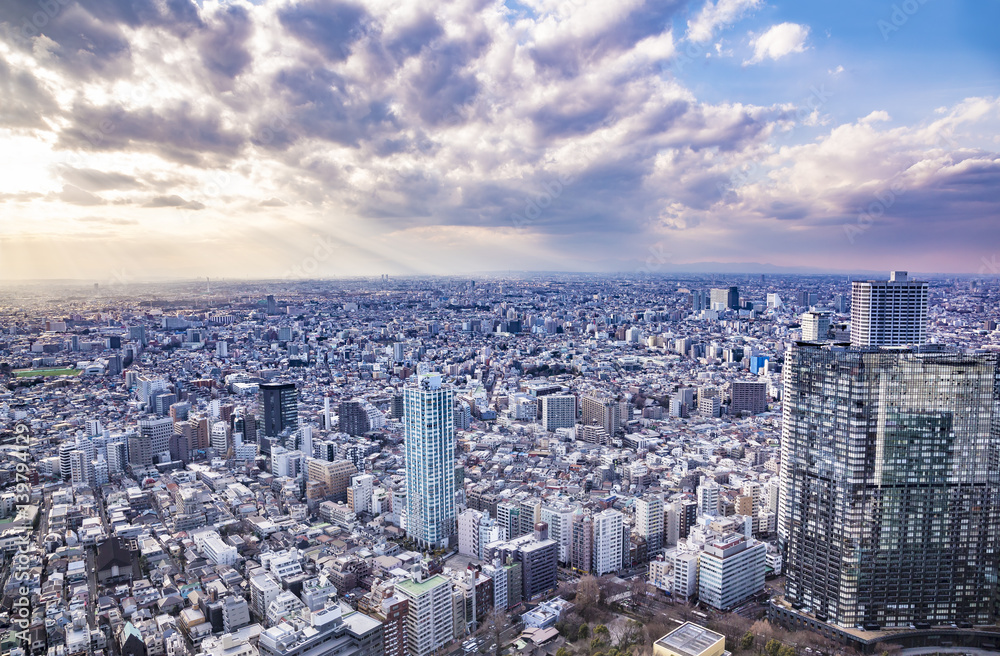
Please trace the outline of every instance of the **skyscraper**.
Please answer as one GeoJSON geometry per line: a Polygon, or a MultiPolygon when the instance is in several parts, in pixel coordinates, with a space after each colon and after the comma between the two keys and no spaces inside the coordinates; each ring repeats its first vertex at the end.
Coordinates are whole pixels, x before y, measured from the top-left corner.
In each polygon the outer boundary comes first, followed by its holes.
{"type": "Polygon", "coordinates": [[[265,383],[260,385],[261,403],[263,407],[263,435],[274,438],[287,429],[294,431],[298,428],[298,397],[295,385],[291,383],[265,383]]]}
{"type": "Polygon", "coordinates": [[[997,585],[1000,518],[1000,355],[963,355],[952,353],[923,353],[910,349],[849,349],[799,344],[785,359],[778,530],[787,566],[786,594],[790,602],[809,608],[819,619],[847,627],[859,625],[904,626],[914,622],[991,622],[997,585]]]}
{"type": "Polygon", "coordinates": [[[710,291],[710,309],[716,310],[739,309],[739,294],[738,287],[733,286],[728,288],[712,288],[710,291]]]}
{"type": "Polygon", "coordinates": [[[453,419],[454,392],[451,387],[442,385],[440,373],[420,374],[416,383],[407,385],[404,390],[405,457],[407,492],[407,533],[421,546],[431,548],[447,546],[449,538],[456,533],[455,480],[455,439],[453,419]]]}
{"type": "Polygon", "coordinates": [[[892,271],[888,281],[856,281],[852,283],[851,318],[851,345],[858,347],[875,346],[920,345],[925,343],[928,312],[928,282],[908,280],[907,271],[892,271]]]}

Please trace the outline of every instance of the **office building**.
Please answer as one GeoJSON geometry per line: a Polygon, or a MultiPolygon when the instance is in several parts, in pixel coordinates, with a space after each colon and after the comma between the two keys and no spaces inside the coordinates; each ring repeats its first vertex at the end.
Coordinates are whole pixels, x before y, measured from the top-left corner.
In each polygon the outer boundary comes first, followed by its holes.
{"type": "Polygon", "coordinates": [[[167,417],[159,419],[142,419],[138,422],[140,438],[148,442],[153,463],[167,462],[171,461],[170,446],[170,438],[173,432],[173,422],[167,417]]]}
{"type": "Polygon", "coordinates": [[[785,357],[778,528],[779,540],[785,551],[786,593],[790,602],[810,608],[819,619],[847,627],[870,625],[897,627],[916,622],[992,622],[997,579],[1000,527],[1000,386],[1000,356],[994,354],[921,353],[912,349],[852,349],[800,344],[785,357]]]}
{"type": "Polygon", "coordinates": [[[263,409],[263,436],[276,437],[286,430],[293,431],[298,430],[298,394],[294,383],[262,383],[260,388],[261,405],[263,409]]]}
{"type": "Polygon", "coordinates": [[[404,387],[404,411],[407,519],[407,534],[420,545],[427,548],[445,547],[456,531],[455,478],[455,437],[453,423],[454,390],[442,384],[440,374],[422,374],[416,383],[404,387]]]}
{"type": "Polygon", "coordinates": [[[688,622],[656,641],[653,646],[653,656],[722,656],[729,653],[725,650],[725,636],[693,623],[688,622]]]}
{"type": "Polygon", "coordinates": [[[346,460],[328,461],[310,458],[307,462],[306,467],[307,480],[321,483],[324,487],[325,496],[337,502],[346,503],[348,499],[348,491],[352,477],[359,473],[353,462],[346,460]]]}
{"type": "Polygon", "coordinates": [[[731,395],[730,414],[737,415],[741,413],[758,414],[767,411],[767,383],[752,381],[734,381],[731,385],[731,395]]]}
{"type": "Polygon", "coordinates": [[[802,340],[812,342],[823,341],[828,340],[831,323],[831,313],[827,311],[812,310],[801,314],[800,319],[802,334],[802,340]]]}
{"type": "Polygon", "coordinates": [[[925,344],[928,318],[928,282],[910,281],[906,271],[892,271],[889,281],[856,281],[852,283],[851,316],[851,345],[857,347],[912,345],[925,344]]]}
{"type": "Polygon", "coordinates": [[[737,286],[726,288],[712,288],[710,291],[710,305],[709,309],[716,310],[739,310],[739,292],[737,286]]]}
{"type": "Polygon", "coordinates": [[[764,590],[766,545],[738,533],[733,533],[705,545],[699,560],[699,601],[720,610],[729,610],[764,590]]]}
{"type": "Polygon", "coordinates": [[[339,656],[383,656],[383,638],[382,625],[379,621],[352,610],[349,606],[336,604],[308,614],[308,620],[299,618],[285,619],[261,633],[258,642],[259,656],[327,656],[335,654],[339,656]]]}
{"type": "Polygon", "coordinates": [[[360,436],[370,431],[383,427],[385,423],[383,414],[369,402],[361,399],[340,402],[338,409],[340,431],[353,436],[360,436]]]}
{"type": "Polygon", "coordinates": [[[553,432],[559,428],[572,428],[576,422],[576,398],[572,395],[545,395],[540,398],[542,406],[542,425],[546,431],[553,432]]]}

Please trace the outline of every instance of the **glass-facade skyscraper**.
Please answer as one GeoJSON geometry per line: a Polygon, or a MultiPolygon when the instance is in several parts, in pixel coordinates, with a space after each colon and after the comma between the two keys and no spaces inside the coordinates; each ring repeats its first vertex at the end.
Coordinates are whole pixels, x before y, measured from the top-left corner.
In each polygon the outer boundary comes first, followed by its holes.
{"type": "Polygon", "coordinates": [[[406,502],[406,533],[422,547],[438,548],[447,546],[450,536],[456,534],[455,478],[455,439],[453,413],[454,393],[452,388],[442,385],[440,373],[420,374],[416,383],[404,387],[405,462],[407,495],[406,502]]]}
{"type": "Polygon", "coordinates": [[[286,430],[294,431],[298,429],[298,394],[294,383],[264,383],[259,386],[263,411],[263,432],[265,436],[276,437],[286,430]]]}
{"type": "Polygon", "coordinates": [[[785,359],[778,536],[786,554],[786,600],[822,620],[846,627],[864,626],[901,627],[916,622],[993,622],[1000,554],[1000,357],[996,354],[970,355],[898,348],[862,349],[798,343],[785,359]]]}

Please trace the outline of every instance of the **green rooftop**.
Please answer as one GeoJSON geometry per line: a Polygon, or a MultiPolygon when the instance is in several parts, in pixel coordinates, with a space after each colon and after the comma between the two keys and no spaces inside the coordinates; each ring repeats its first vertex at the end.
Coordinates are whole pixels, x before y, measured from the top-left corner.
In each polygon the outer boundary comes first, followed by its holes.
{"type": "Polygon", "coordinates": [[[443,584],[449,584],[448,579],[440,575],[435,575],[419,583],[413,580],[409,580],[396,584],[397,588],[402,589],[407,596],[414,597],[418,597],[443,584]]]}

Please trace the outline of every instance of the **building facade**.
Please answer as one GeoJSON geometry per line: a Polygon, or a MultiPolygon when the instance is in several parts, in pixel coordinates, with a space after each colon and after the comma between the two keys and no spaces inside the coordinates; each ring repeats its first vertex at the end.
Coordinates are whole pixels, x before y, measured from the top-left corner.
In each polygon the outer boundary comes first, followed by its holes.
{"type": "Polygon", "coordinates": [[[891,346],[902,345],[923,345],[926,341],[929,286],[927,282],[909,280],[906,271],[892,271],[889,281],[853,281],[852,286],[851,317],[851,345],[857,347],[891,346]]]}
{"type": "Polygon", "coordinates": [[[914,622],[992,622],[998,570],[1000,501],[1000,356],[924,353],[909,349],[852,349],[800,344],[786,357],[778,523],[779,540],[784,549],[787,599],[812,610],[819,619],[850,628],[859,625],[906,626],[914,622]]]}
{"type": "Polygon", "coordinates": [[[436,548],[447,546],[449,539],[456,533],[455,474],[455,438],[453,422],[454,390],[442,384],[440,374],[423,374],[416,383],[404,387],[405,458],[407,491],[406,500],[406,533],[423,547],[436,548]]]}

